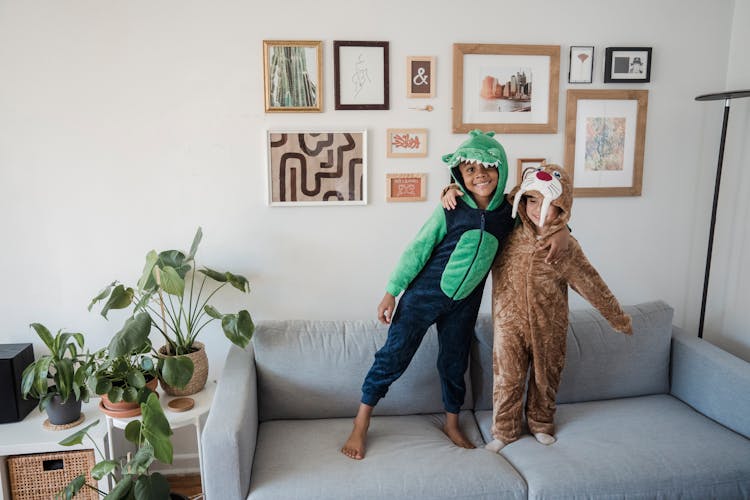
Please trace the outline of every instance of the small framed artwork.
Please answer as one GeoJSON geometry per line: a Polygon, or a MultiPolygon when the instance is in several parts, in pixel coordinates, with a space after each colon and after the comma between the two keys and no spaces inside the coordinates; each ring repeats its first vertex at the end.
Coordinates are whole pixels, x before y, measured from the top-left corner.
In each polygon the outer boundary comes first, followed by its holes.
{"type": "Polygon", "coordinates": [[[370,42],[362,41],[334,41],[334,66],[335,110],[389,110],[389,42],[374,41],[370,42]]]}
{"type": "Polygon", "coordinates": [[[570,46],[570,55],[568,83],[592,83],[593,79],[593,70],[594,46],[570,46]]]}
{"type": "Polygon", "coordinates": [[[567,90],[567,99],[565,164],[573,180],[573,195],[580,197],[632,196],[641,196],[648,95],[648,90],[567,90]]]}
{"type": "Polygon", "coordinates": [[[409,173],[407,174],[386,174],[387,188],[386,201],[390,202],[399,201],[426,201],[426,173],[409,173]]]}
{"type": "Polygon", "coordinates": [[[268,183],[268,201],[271,206],[330,205],[365,205],[367,201],[367,163],[366,159],[367,139],[365,130],[326,130],[322,131],[306,130],[291,131],[283,130],[268,130],[267,135],[268,183]]]}
{"type": "Polygon", "coordinates": [[[386,137],[387,139],[387,157],[397,158],[420,157],[427,157],[427,139],[428,129],[387,129],[386,137]]]}
{"type": "Polygon", "coordinates": [[[412,57],[407,57],[407,80],[406,85],[408,98],[431,98],[435,96],[435,83],[434,78],[436,57],[422,57],[414,56],[412,57]]]}
{"type": "Polygon", "coordinates": [[[643,83],[650,82],[650,77],[652,61],[652,47],[607,47],[605,51],[605,62],[604,83],[643,83]]]}
{"type": "Polygon", "coordinates": [[[264,78],[265,112],[319,112],[323,110],[322,97],[323,93],[322,84],[322,41],[279,41],[263,40],[264,58],[264,78]]]}
{"type": "Polygon", "coordinates": [[[560,46],[544,45],[453,44],[453,133],[468,132],[475,129],[500,133],[555,133],[557,129],[560,53],[560,46]]]}
{"type": "Polygon", "coordinates": [[[535,168],[545,164],[547,159],[543,158],[520,158],[517,160],[516,183],[520,183],[524,171],[529,168],[535,168]]]}

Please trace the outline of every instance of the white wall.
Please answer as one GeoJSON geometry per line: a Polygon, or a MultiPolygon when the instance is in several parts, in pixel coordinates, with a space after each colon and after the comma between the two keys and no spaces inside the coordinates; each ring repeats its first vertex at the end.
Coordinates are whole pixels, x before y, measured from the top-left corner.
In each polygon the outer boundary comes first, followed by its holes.
{"type": "MultiPolygon", "coordinates": [[[[747,88],[746,34],[739,34],[748,21],[748,1],[684,0],[472,2],[395,1],[353,3],[340,0],[270,2],[216,1],[0,1],[0,229],[0,304],[3,320],[1,342],[34,341],[29,322],[87,332],[91,347],[101,347],[120,326],[124,316],[113,312],[110,323],[85,309],[91,297],[113,279],[135,282],[148,249],[187,248],[198,225],[205,232],[197,263],[245,274],[254,286],[249,297],[226,293],[216,304],[222,310],[248,308],[255,318],[374,318],[387,276],[405,245],[437,203],[439,190],[448,177],[439,159],[464,138],[451,133],[452,43],[464,42],[562,45],[558,134],[502,136],[513,167],[517,157],[544,157],[561,164],[564,152],[565,91],[569,88],[601,88],[605,46],[653,46],[654,60],[651,84],[610,84],[605,87],[649,89],[649,104],[642,197],[577,199],[571,226],[589,256],[624,305],[661,298],[676,307],[675,322],[694,330],[697,324],[714,162],[722,110],[693,100],[699,94],[723,90],[727,79],[747,88]],[[264,131],[269,127],[366,127],[369,134],[369,205],[361,207],[268,208],[265,202],[264,131]],[[264,114],[261,45],[264,39],[324,40],[324,113],[264,114]],[[334,111],[332,40],[389,40],[391,105],[390,111],[334,111]],[[425,102],[405,99],[405,58],[411,55],[437,56],[437,93],[431,114],[406,109],[425,102]],[[385,159],[385,129],[391,127],[427,127],[430,134],[428,159],[385,159]],[[424,203],[385,203],[385,173],[429,171],[429,200],[424,203]],[[596,45],[594,85],[567,85],[569,45],[596,45]]],[[[202,339],[208,343],[213,373],[216,377],[228,345],[216,324],[202,339]]],[[[747,176],[727,189],[725,214],[740,208],[747,214],[747,176]]],[[[725,338],[727,347],[747,357],[747,336],[736,315],[724,319],[737,332],[725,338]]],[[[747,280],[738,280],[734,288],[723,292],[729,308],[748,301],[747,280]]],[[[747,232],[730,250],[737,262],[749,245],[747,232]]],[[[736,120],[747,124],[747,103],[737,104],[736,120]]],[[[747,164],[747,149],[731,153],[747,164]]],[[[734,136],[734,149],[744,141],[734,136]]],[[[579,298],[572,306],[586,307],[579,298]]]]}

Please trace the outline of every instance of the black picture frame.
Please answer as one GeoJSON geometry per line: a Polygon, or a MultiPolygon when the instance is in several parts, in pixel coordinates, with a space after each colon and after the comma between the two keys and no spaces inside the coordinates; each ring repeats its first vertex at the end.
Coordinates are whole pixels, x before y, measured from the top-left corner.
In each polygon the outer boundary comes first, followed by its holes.
{"type": "Polygon", "coordinates": [[[650,82],[652,63],[652,47],[607,47],[605,51],[605,60],[604,83],[645,83],[650,82]]]}
{"type": "Polygon", "coordinates": [[[334,76],[335,110],[389,110],[389,41],[344,41],[334,40],[334,76]],[[358,48],[363,50],[357,52],[358,48]]]}

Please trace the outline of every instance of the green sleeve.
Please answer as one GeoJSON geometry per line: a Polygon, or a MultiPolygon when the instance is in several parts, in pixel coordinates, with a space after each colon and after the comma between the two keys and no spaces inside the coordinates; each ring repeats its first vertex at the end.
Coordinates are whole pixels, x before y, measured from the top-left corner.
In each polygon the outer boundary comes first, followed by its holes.
{"type": "Polygon", "coordinates": [[[447,232],[445,214],[443,208],[440,204],[420,230],[415,238],[404,251],[386,286],[386,291],[395,297],[399,295],[406,288],[422,269],[431,255],[434,248],[445,236],[447,232]]]}

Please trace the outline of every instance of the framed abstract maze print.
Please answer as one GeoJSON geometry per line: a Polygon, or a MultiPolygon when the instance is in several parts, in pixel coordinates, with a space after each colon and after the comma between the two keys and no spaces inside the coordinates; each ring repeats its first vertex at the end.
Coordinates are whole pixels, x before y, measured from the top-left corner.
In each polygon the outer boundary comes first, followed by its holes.
{"type": "Polygon", "coordinates": [[[267,135],[268,179],[268,200],[270,206],[339,205],[367,205],[367,139],[365,130],[298,131],[280,130],[268,130],[267,135]]]}

